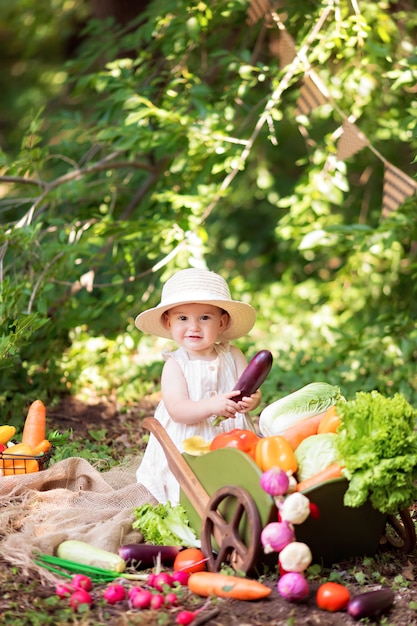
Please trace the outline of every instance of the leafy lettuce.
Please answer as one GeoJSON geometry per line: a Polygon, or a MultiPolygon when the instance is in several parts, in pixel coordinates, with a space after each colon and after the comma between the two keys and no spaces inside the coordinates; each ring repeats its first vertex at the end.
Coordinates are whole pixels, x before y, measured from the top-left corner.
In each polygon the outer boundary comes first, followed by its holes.
{"type": "Polygon", "coordinates": [[[145,542],[156,545],[164,545],[194,547],[200,547],[200,543],[191,527],[184,508],[180,505],[173,506],[169,502],[165,504],[152,505],[147,503],[135,509],[134,514],[136,518],[131,527],[139,530],[143,535],[145,542]]]}
{"type": "Polygon", "coordinates": [[[341,418],[341,425],[338,430],[337,439],[337,446],[349,483],[344,502],[346,506],[357,507],[369,499],[374,508],[384,513],[395,514],[400,510],[409,507],[417,498],[417,434],[416,429],[417,411],[398,393],[389,399],[376,391],[358,392],[353,400],[338,404],[337,411],[341,418]]]}

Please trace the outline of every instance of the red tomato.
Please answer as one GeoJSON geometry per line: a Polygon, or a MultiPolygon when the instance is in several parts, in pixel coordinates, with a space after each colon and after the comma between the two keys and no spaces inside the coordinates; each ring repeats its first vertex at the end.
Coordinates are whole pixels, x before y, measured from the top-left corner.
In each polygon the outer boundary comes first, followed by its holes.
{"type": "Polygon", "coordinates": [[[326,582],[319,586],[316,596],[316,603],[319,608],[325,610],[332,612],[345,610],[350,600],[350,592],[344,585],[333,582],[326,582]]]}
{"type": "Polygon", "coordinates": [[[191,573],[195,572],[204,571],[206,568],[206,558],[202,551],[197,548],[186,548],[180,551],[175,558],[173,565],[173,571],[183,571],[187,573],[191,573]]]}

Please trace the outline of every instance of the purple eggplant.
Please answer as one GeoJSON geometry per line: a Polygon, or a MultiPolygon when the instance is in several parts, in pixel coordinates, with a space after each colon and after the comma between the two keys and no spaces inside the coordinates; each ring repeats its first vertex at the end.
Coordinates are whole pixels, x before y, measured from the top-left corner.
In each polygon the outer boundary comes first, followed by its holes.
{"type": "Polygon", "coordinates": [[[236,402],[240,401],[245,396],[249,396],[259,388],[265,380],[271,370],[273,359],[271,352],[267,350],[260,350],[251,360],[239,378],[233,390],[241,390],[241,394],[232,398],[236,402]]]}
{"type": "Polygon", "coordinates": [[[140,543],[136,544],[126,544],[120,547],[118,551],[119,556],[125,561],[127,566],[137,569],[146,569],[154,566],[159,554],[162,565],[172,565],[178,553],[183,549],[182,546],[165,546],[140,543]]]}
{"type": "Polygon", "coordinates": [[[371,618],[379,616],[382,613],[390,608],[394,602],[394,592],[389,588],[382,588],[382,589],[366,592],[353,596],[350,600],[347,607],[347,611],[350,616],[357,620],[364,618],[371,618]]]}

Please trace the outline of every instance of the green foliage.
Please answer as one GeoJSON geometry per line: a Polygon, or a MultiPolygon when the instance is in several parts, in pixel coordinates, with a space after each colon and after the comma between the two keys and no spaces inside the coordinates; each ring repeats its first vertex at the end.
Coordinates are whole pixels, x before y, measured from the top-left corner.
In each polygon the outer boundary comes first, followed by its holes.
{"type": "Polygon", "coordinates": [[[334,9],[328,3],[287,3],[280,15],[298,50],[304,48],[306,61],[288,73],[275,50],[279,31],[274,20],[266,30],[262,21],[247,25],[248,3],[241,0],[203,2],[151,1],[129,27],[92,18],[79,3],[36,3],[19,0],[3,16],[9,40],[18,32],[13,53],[7,56],[7,76],[22,71],[22,81],[6,84],[4,106],[20,115],[19,124],[10,118],[1,156],[0,295],[0,404],[4,421],[21,419],[24,409],[36,396],[52,404],[60,394],[90,385],[104,393],[115,390],[128,403],[157,384],[160,360],[151,373],[147,369],[161,347],[140,336],[132,324],[137,312],[158,302],[161,282],[175,269],[204,262],[227,278],[234,296],[252,302],[259,312],[255,331],[240,343],[250,354],[268,345],[274,353],[274,367],[263,391],[266,403],[318,379],[340,385],[345,395],[376,389],[388,396],[401,391],[410,402],[417,402],[416,357],[416,240],[415,199],[410,199],[385,219],[380,218],[385,161],[389,161],[411,176],[417,147],[415,86],[417,18],[407,3],[363,2],[360,7],[344,0],[334,9]],[[296,117],[296,104],[307,64],[318,74],[329,93],[328,102],[305,116],[296,117]],[[344,161],[337,160],[337,136],[344,118],[355,121],[371,144],[344,161]],[[315,32],[315,25],[323,15],[327,17],[315,32]],[[78,43],[67,55],[69,41],[78,43]]]}
{"type": "Polygon", "coordinates": [[[82,443],[74,437],[72,430],[68,430],[63,432],[55,431],[47,433],[48,438],[52,445],[53,451],[50,462],[50,466],[59,461],[73,457],[85,458],[92,465],[101,471],[106,470],[115,465],[120,463],[120,459],[110,451],[110,442],[106,436],[107,434],[106,430],[102,429],[98,431],[90,430],[88,432],[89,437],[84,439],[82,443]]]}

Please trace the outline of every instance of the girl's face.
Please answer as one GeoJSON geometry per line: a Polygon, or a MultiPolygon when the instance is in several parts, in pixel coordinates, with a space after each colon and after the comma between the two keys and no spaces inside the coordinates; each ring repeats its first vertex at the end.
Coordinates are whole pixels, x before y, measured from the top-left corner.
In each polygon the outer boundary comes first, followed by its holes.
{"type": "Polygon", "coordinates": [[[166,327],[169,329],[175,342],[192,354],[207,355],[211,354],[213,346],[219,335],[226,327],[228,320],[228,314],[221,310],[219,307],[207,304],[191,303],[192,304],[179,305],[167,311],[165,318],[166,327]]]}

